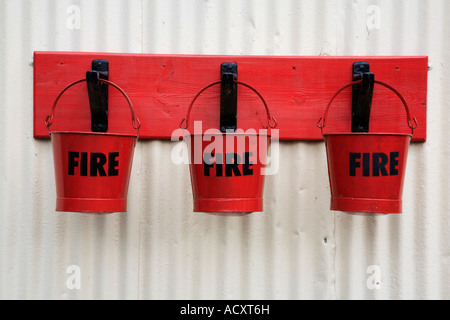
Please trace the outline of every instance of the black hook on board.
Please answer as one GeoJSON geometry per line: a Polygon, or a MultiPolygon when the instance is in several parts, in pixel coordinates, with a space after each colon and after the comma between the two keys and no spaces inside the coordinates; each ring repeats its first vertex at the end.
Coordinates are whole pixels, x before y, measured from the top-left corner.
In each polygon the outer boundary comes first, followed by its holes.
{"type": "Polygon", "coordinates": [[[355,62],[353,65],[353,81],[362,80],[361,84],[352,85],[352,132],[369,132],[369,125],[371,106],[375,81],[374,73],[369,72],[370,67],[368,62],[355,62]]]}
{"type": "Polygon", "coordinates": [[[91,114],[91,130],[94,132],[107,132],[108,128],[108,84],[97,81],[99,79],[109,80],[109,64],[107,60],[97,59],[92,61],[92,70],[86,72],[86,80],[88,92],[91,114]]]}
{"type": "Polygon", "coordinates": [[[232,131],[236,131],[237,127],[237,63],[221,63],[221,85],[220,108],[220,132],[232,131]]]}

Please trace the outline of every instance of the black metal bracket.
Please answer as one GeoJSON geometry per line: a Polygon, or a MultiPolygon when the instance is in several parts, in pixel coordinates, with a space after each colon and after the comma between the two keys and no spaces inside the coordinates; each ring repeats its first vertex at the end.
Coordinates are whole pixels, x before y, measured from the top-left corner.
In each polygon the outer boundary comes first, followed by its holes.
{"type": "Polygon", "coordinates": [[[96,59],[92,61],[92,70],[86,72],[86,78],[91,114],[91,130],[94,132],[107,132],[108,128],[108,85],[97,80],[100,79],[108,80],[109,72],[109,65],[107,60],[96,59]]]}
{"type": "Polygon", "coordinates": [[[365,62],[355,62],[353,65],[353,81],[362,80],[362,83],[352,86],[352,132],[369,132],[369,125],[371,106],[372,101],[374,84],[375,82],[374,73],[369,72],[369,63],[365,62]]]}
{"type": "Polygon", "coordinates": [[[229,130],[235,131],[237,128],[237,63],[221,63],[221,85],[220,108],[220,131],[222,132],[231,131],[229,130]]]}

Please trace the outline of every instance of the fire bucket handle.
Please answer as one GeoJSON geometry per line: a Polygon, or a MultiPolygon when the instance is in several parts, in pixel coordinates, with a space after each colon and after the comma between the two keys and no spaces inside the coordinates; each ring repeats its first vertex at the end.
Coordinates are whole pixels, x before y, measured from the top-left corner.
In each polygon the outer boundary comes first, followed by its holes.
{"type": "MultiPolygon", "coordinates": [[[[184,117],[178,126],[182,129],[187,129],[189,125],[189,123],[190,113],[193,106],[198,97],[206,90],[211,87],[215,85],[221,84],[221,81],[217,81],[206,86],[198,92],[191,102],[188,108],[187,113],[185,119],[184,117]]],[[[277,127],[277,123],[276,119],[272,116],[271,115],[268,107],[266,102],[260,93],[255,89],[249,85],[245,83],[239,81],[235,81],[236,84],[242,85],[248,88],[258,95],[259,99],[260,98],[264,105],[266,112],[267,116],[268,126],[272,128],[276,128],[277,127]]]]}
{"type": "MultiPolygon", "coordinates": [[[[119,86],[112,82],[104,79],[99,78],[98,81],[108,84],[112,86],[118,90],[126,99],[129,105],[131,113],[132,120],[132,124],[133,128],[137,130],[137,135],[139,139],[139,129],[141,126],[139,119],[136,117],[133,106],[130,99],[124,91],[119,86]]],[[[55,100],[52,107],[50,115],[47,115],[45,122],[46,127],[49,132],[49,128],[52,124],[57,103],[62,95],[66,91],[71,87],[79,83],[87,81],[87,79],[82,79],[73,82],[64,88],[59,94],[55,100]]]]}
{"type": "MultiPolygon", "coordinates": [[[[411,117],[410,111],[406,101],[400,93],[394,88],[388,84],[379,80],[375,80],[374,82],[383,86],[389,89],[395,93],[399,97],[403,104],[405,108],[407,115],[407,121],[408,125],[411,129],[412,135],[415,128],[416,130],[418,123],[415,117],[411,117]],[[414,121],[414,124],[411,122],[414,121]]],[[[317,123],[317,125],[322,131],[326,124],[326,118],[330,107],[333,101],[340,92],[351,86],[362,83],[362,80],[358,80],[350,83],[344,86],[337,91],[331,99],[328,104],[325,110],[323,117],[321,117],[317,123]]]]}

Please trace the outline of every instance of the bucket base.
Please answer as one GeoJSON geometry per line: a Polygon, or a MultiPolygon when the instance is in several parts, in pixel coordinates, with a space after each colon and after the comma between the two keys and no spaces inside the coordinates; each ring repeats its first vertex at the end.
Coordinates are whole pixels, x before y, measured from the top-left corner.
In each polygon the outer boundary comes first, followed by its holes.
{"type": "Polygon", "coordinates": [[[232,213],[243,213],[258,212],[263,211],[263,198],[235,198],[231,199],[225,198],[200,198],[194,200],[194,205],[193,212],[209,212],[232,213]]]}
{"type": "Polygon", "coordinates": [[[105,213],[122,212],[126,212],[127,206],[127,198],[113,199],[106,199],[84,198],[64,198],[58,197],[56,200],[56,211],[82,212],[89,213],[105,213]]]}
{"type": "Polygon", "coordinates": [[[338,211],[362,212],[369,213],[402,213],[402,200],[376,199],[358,198],[336,197],[331,197],[331,202],[330,209],[338,211]]]}

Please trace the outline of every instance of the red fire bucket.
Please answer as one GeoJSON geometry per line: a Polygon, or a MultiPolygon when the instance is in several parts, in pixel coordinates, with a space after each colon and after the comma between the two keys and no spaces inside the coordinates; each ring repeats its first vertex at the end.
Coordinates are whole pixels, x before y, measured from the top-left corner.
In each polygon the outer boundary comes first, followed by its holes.
{"type": "MultiPolygon", "coordinates": [[[[111,134],[100,132],[49,132],[51,137],[53,151],[56,187],[57,196],[56,205],[56,211],[84,212],[93,213],[126,212],[127,206],[127,195],[134,151],[138,136],[140,124],[135,115],[131,101],[122,89],[110,81],[98,79],[98,81],[106,83],[118,89],[125,97],[130,107],[133,127],[137,130],[137,135],[117,134],[111,134]]],[[[74,82],[69,85],[59,94],[54,103],[52,109],[45,122],[48,129],[52,125],[56,104],[63,93],[72,86],[87,79],[83,79],[74,82]]]]}
{"type": "Polygon", "coordinates": [[[330,101],[323,116],[318,123],[325,141],[331,194],[331,210],[370,213],[402,213],[402,195],[408,148],[414,130],[417,126],[417,120],[411,117],[406,101],[397,90],[383,82],[379,81],[374,82],[390,89],[399,96],[406,110],[408,125],[411,129],[411,134],[383,133],[323,133],[326,117],[330,106],[336,96],[343,90],[353,85],[361,83],[361,81],[355,81],[341,88],[330,101]]]}
{"type": "MultiPolygon", "coordinates": [[[[240,214],[263,211],[264,168],[266,164],[267,152],[270,142],[270,136],[265,129],[265,134],[258,133],[254,130],[243,131],[239,129],[234,132],[222,132],[209,129],[212,133],[185,135],[186,140],[190,154],[190,172],[193,195],[193,211],[196,212],[240,214]]],[[[235,82],[249,88],[259,96],[265,107],[269,126],[274,129],[277,124],[275,118],[271,116],[267,104],[261,95],[253,88],[243,82],[235,82]]],[[[190,112],[195,101],[202,92],[213,85],[220,84],[220,80],[204,88],[198,93],[189,106],[186,117],[181,121],[180,128],[188,129],[190,112]]]]}

